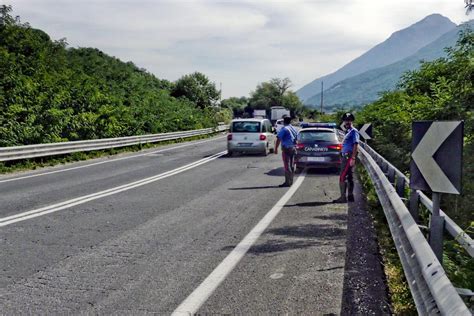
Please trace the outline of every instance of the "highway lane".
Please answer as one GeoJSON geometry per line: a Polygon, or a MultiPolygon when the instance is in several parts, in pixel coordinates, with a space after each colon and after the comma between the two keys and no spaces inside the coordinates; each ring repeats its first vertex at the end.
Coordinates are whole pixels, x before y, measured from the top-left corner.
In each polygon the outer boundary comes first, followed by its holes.
{"type": "Polygon", "coordinates": [[[203,140],[151,149],[138,153],[130,153],[107,158],[94,159],[90,161],[70,164],[66,166],[60,166],[39,171],[28,172],[0,177],[0,217],[4,217],[34,209],[111,188],[162,173],[193,162],[226,149],[222,135],[209,140],[203,140]]]}
{"type": "Polygon", "coordinates": [[[333,315],[340,314],[343,288],[344,266],[346,250],[347,204],[331,204],[332,198],[337,195],[336,186],[337,176],[313,171],[307,177],[304,183],[276,218],[234,271],[199,310],[199,314],[233,314],[237,312],[242,315],[259,314],[270,314],[333,315]]]}
{"type": "MultiPolygon", "coordinates": [[[[0,309],[6,313],[155,313],[162,314],[171,313],[216,267],[275,204],[288,189],[275,187],[283,181],[280,158],[274,155],[268,157],[246,156],[219,159],[168,178],[119,194],[106,197],[51,214],[0,228],[0,244],[2,273],[0,279],[0,309]]],[[[304,181],[302,186],[249,253],[203,306],[203,311],[249,311],[258,312],[302,310],[297,306],[326,306],[318,309],[337,313],[340,306],[343,271],[338,267],[344,265],[344,217],[346,207],[326,204],[337,196],[337,176],[329,174],[310,174],[304,181]],[[262,305],[248,300],[256,292],[263,298],[262,305]],[[321,304],[330,300],[335,304],[321,304]]],[[[219,150],[226,142],[221,140],[203,150],[219,150]]],[[[202,151],[194,158],[204,156],[202,151]]]]}

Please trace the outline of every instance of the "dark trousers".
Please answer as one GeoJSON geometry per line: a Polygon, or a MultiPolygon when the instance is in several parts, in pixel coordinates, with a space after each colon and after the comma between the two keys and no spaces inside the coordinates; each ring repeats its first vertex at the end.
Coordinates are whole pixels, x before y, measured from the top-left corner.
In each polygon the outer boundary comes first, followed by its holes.
{"type": "Polygon", "coordinates": [[[293,146],[293,148],[282,148],[282,157],[284,165],[285,175],[285,182],[288,186],[293,184],[294,173],[295,169],[294,162],[294,158],[296,154],[296,150],[293,146]]]}

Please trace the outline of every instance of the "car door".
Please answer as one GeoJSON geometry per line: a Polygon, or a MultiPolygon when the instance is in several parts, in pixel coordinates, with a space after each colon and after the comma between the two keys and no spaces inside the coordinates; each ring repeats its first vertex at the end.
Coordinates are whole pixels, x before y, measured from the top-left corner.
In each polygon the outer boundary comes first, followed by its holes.
{"type": "Polygon", "coordinates": [[[273,128],[269,120],[266,121],[267,130],[267,134],[266,134],[269,140],[269,147],[272,149],[276,148],[275,147],[275,141],[276,141],[275,137],[276,137],[274,133],[273,132],[273,128]]]}
{"type": "Polygon", "coordinates": [[[255,143],[260,141],[259,137],[261,132],[261,122],[255,121],[238,121],[232,123],[232,140],[236,142],[243,147],[251,146],[255,143]]]}

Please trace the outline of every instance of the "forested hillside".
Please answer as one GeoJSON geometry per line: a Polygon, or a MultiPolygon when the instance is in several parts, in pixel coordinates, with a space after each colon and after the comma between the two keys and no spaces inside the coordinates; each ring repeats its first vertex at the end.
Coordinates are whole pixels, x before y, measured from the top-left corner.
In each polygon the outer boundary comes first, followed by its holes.
{"type": "Polygon", "coordinates": [[[46,33],[16,19],[10,15],[11,6],[0,6],[0,146],[9,146],[27,144],[113,137],[203,128],[216,125],[216,108],[211,106],[216,99],[218,92],[205,76],[198,73],[189,75],[175,83],[160,79],[129,62],[125,63],[96,49],[90,48],[68,48],[65,40],[53,41],[46,33]],[[182,83],[193,82],[193,89],[203,88],[204,93],[200,94],[200,102],[182,91],[182,83]],[[206,104],[201,102],[203,97],[208,99],[206,104]]]}
{"type": "Polygon", "coordinates": [[[386,93],[377,101],[365,107],[358,115],[358,122],[373,122],[375,136],[372,143],[381,154],[403,171],[409,171],[411,144],[411,125],[413,120],[465,120],[464,158],[463,181],[464,192],[461,196],[443,195],[442,209],[465,229],[473,225],[474,185],[474,58],[474,33],[468,29],[461,32],[460,37],[455,47],[448,50],[448,57],[422,64],[419,70],[406,73],[399,84],[400,88],[395,91],[386,93]]]}
{"type": "Polygon", "coordinates": [[[388,39],[372,48],[357,58],[353,60],[336,71],[330,74],[314,80],[297,91],[297,95],[307,104],[317,105],[321,101],[314,96],[320,92],[322,80],[324,82],[324,89],[327,90],[335,84],[347,78],[352,77],[370,70],[382,67],[403,59],[413,54],[424,46],[435,40],[442,35],[456,27],[456,25],[447,18],[439,14],[433,14],[426,17],[420,21],[406,28],[393,33],[388,39]]]}
{"type": "MultiPolygon", "coordinates": [[[[414,54],[410,56],[392,64],[365,72],[339,82],[324,92],[324,98],[327,108],[342,106],[348,107],[355,106],[362,106],[378,99],[381,92],[393,90],[404,72],[419,69],[421,61],[431,61],[446,56],[445,48],[455,45],[459,35],[460,30],[474,24],[473,20],[448,32],[436,40],[422,48],[414,54]]],[[[319,104],[321,96],[322,95],[318,94],[308,100],[308,104],[319,104]]]]}

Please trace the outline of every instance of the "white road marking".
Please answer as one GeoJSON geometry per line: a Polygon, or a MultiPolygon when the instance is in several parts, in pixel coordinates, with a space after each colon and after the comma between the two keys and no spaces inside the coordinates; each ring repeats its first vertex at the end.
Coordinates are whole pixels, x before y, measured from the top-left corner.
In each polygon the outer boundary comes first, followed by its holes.
{"type": "Polygon", "coordinates": [[[156,153],[159,153],[181,148],[190,146],[204,143],[224,138],[226,137],[224,136],[220,137],[198,142],[194,142],[182,145],[158,150],[135,155],[128,156],[119,158],[102,161],[81,166],[73,167],[65,169],[58,170],[30,175],[21,177],[13,178],[2,180],[0,180],[0,183],[10,182],[20,180],[36,177],[47,175],[75,170],[89,167],[103,164],[113,162],[145,156],[152,155],[156,153]]]}
{"type": "Polygon", "coordinates": [[[178,174],[214,160],[228,153],[224,151],[208,157],[169,171],[150,177],[123,185],[95,193],[83,196],[59,203],[52,205],[2,218],[0,218],[0,227],[6,226],[15,223],[62,210],[94,200],[115,194],[135,188],[178,174]]]}
{"type": "Polygon", "coordinates": [[[204,303],[212,294],[216,289],[226,278],[244,256],[286,204],[298,189],[303,182],[307,172],[305,169],[290,188],[274,206],[231,252],[212,272],[173,312],[171,316],[184,315],[194,315],[204,303]]]}

